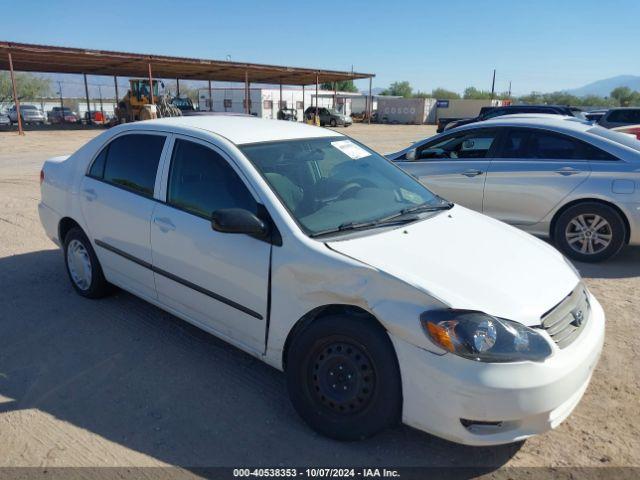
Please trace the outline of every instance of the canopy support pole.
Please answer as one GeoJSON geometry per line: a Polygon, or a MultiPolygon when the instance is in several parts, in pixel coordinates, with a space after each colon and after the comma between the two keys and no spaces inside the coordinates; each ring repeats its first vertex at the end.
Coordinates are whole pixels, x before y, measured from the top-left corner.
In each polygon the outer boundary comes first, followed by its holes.
{"type": "Polygon", "coordinates": [[[213,111],[212,97],[212,93],[211,80],[208,80],[208,86],[209,104],[209,111],[213,111]]]}
{"type": "Polygon", "coordinates": [[[20,110],[20,105],[17,93],[17,89],[13,67],[12,57],[11,53],[8,53],[8,58],[10,69],[10,74],[12,85],[13,96],[14,100],[14,104],[16,108],[18,127],[18,135],[24,135],[20,110]]]}
{"type": "Polygon", "coordinates": [[[152,64],[148,63],[148,71],[150,96],[150,100],[151,104],[155,104],[154,92],[153,83],[152,70],[151,65],[152,64]]]}
{"type": "Polygon", "coordinates": [[[119,99],[119,93],[118,89],[117,76],[114,76],[115,97],[115,102],[116,106],[117,106],[119,99]]]}
{"type": "Polygon", "coordinates": [[[369,81],[368,110],[368,124],[372,123],[371,122],[372,110],[372,77],[369,77],[369,81]]]}
{"type": "Polygon", "coordinates": [[[85,94],[87,109],[87,125],[90,125],[91,121],[91,112],[89,95],[87,77],[86,73],[83,74],[84,80],[85,94]]]}
{"type": "Polygon", "coordinates": [[[250,113],[249,102],[249,88],[248,71],[245,71],[245,113],[249,114],[250,113]]]}
{"type": "Polygon", "coordinates": [[[319,112],[318,102],[319,86],[319,76],[320,75],[316,74],[316,89],[315,108],[315,112],[316,122],[319,122],[319,116],[318,118],[319,112]]]}

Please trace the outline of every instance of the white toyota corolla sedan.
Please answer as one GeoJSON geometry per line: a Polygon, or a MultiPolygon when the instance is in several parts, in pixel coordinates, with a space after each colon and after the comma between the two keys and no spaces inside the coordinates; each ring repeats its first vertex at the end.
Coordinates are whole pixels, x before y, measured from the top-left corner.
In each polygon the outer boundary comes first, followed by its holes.
{"type": "Polygon", "coordinates": [[[296,123],[235,116],[198,116],[148,121],[118,126],[92,140],[71,156],[46,160],[41,175],[40,218],[49,237],[63,248],[66,267],[74,289],[85,298],[101,298],[116,285],[220,337],[286,373],[291,400],[302,418],[317,431],[338,439],[364,438],[398,421],[462,444],[487,445],[514,442],[555,427],[570,414],[586,390],[604,341],[604,311],[567,260],[549,245],[512,227],[442,199],[371,149],[333,131],[296,123]]]}

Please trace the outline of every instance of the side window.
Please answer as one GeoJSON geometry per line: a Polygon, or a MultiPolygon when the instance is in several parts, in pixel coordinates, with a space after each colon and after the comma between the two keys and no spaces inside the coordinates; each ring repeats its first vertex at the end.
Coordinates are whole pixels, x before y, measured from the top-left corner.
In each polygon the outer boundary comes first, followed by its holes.
{"type": "Polygon", "coordinates": [[[88,176],[98,179],[103,179],[105,163],[106,163],[106,158],[108,153],[109,145],[106,145],[95,159],[89,171],[88,176]]]}
{"type": "Polygon", "coordinates": [[[435,143],[430,143],[417,150],[416,160],[442,159],[470,159],[485,158],[495,141],[497,135],[497,131],[491,130],[475,130],[471,132],[462,132],[458,134],[439,141],[435,143]]]}
{"type": "Polygon", "coordinates": [[[197,143],[178,139],[175,143],[172,156],[167,193],[167,203],[177,208],[208,219],[215,210],[228,208],[242,208],[257,213],[257,203],[245,185],[225,159],[212,149],[197,143]]]}
{"type": "Polygon", "coordinates": [[[613,155],[587,143],[582,143],[582,153],[581,157],[587,160],[604,161],[615,161],[619,159],[613,155]]]}
{"type": "Polygon", "coordinates": [[[530,138],[528,144],[528,153],[527,158],[540,159],[570,159],[579,158],[579,152],[580,150],[578,142],[566,136],[552,133],[531,131],[530,138]]]}
{"type": "Polygon", "coordinates": [[[509,129],[505,134],[502,142],[502,146],[496,157],[499,158],[511,159],[524,158],[526,155],[525,148],[529,134],[528,130],[520,129],[509,129]]]}
{"type": "Polygon", "coordinates": [[[158,165],[166,137],[162,135],[136,134],[129,134],[117,138],[108,145],[103,176],[104,181],[124,188],[148,197],[152,197],[154,188],[158,165]]]}

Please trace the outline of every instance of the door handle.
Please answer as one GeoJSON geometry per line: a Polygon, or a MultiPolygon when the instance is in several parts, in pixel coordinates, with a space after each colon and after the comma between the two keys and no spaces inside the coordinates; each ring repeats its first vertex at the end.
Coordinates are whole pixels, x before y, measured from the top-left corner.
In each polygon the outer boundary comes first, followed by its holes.
{"type": "Polygon", "coordinates": [[[92,201],[96,199],[97,197],[97,193],[92,189],[84,189],[83,192],[87,201],[92,201]]]}
{"type": "Polygon", "coordinates": [[[565,176],[568,176],[580,173],[582,172],[572,167],[563,167],[563,168],[556,170],[555,173],[565,176]]]}
{"type": "Polygon", "coordinates": [[[485,172],[475,169],[470,169],[460,173],[463,175],[469,177],[474,177],[480,175],[481,175],[485,172]]]}
{"type": "Polygon", "coordinates": [[[176,229],[175,225],[172,223],[170,219],[166,218],[155,217],[154,219],[154,223],[159,227],[159,229],[165,233],[169,231],[172,231],[176,229]]]}

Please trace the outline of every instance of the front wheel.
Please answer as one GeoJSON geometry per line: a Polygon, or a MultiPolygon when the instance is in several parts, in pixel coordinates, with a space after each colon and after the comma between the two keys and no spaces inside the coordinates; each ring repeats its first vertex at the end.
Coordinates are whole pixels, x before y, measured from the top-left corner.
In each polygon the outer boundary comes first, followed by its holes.
{"type": "Polygon", "coordinates": [[[314,321],[295,337],[287,355],[286,372],[289,394],[294,407],[298,413],[309,426],[323,435],[340,440],[355,440],[368,437],[399,421],[402,401],[400,374],[394,350],[387,333],[372,318],[356,316],[331,316],[314,321]]]}
{"type": "Polygon", "coordinates": [[[626,240],[626,226],[619,213],[609,206],[595,202],[585,202],[573,206],[564,211],[557,220],[554,231],[554,239],[559,249],[569,257],[575,260],[585,262],[597,262],[605,260],[617,254],[624,245],[626,240]]]}
{"type": "Polygon", "coordinates": [[[111,286],[106,280],[97,257],[88,238],[80,228],[72,228],[65,237],[64,242],[64,257],[68,275],[71,281],[73,288],[82,296],[93,299],[105,297],[111,290],[111,286]]]}
{"type": "Polygon", "coordinates": [[[330,122],[330,126],[332,127],[336,127],[337,125],[337,123],[335,119],[331,119],[330,122]]]}

